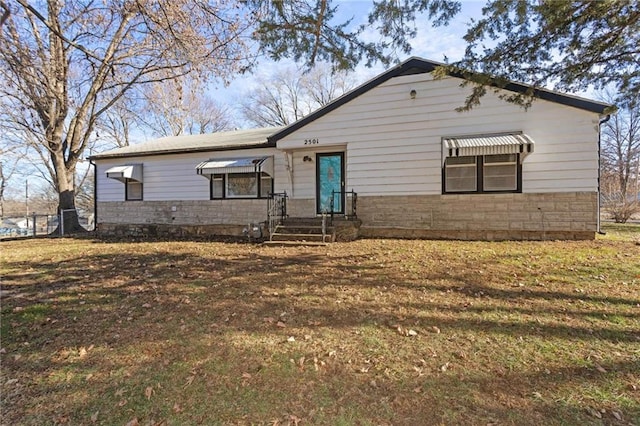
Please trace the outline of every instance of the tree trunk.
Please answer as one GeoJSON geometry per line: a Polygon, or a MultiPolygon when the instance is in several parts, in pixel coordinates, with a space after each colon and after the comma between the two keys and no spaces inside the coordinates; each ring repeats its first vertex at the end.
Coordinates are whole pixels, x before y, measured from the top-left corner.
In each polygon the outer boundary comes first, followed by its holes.
{"type": "MultiPolygon", "coordinates": [[[[63,155],[57,155],[52,151],[51,156],[56,172],[56,183],[59,201],[58,206],[58,212],[63,219],[63,227],[64,234],[82,232],[87,231],[80,225],[75,203],[75,165],[71,166],[67,166],[64,161],[63,155]]],[[[56,229],[55,233],[60,233],[60,229],[56,229]]]]}

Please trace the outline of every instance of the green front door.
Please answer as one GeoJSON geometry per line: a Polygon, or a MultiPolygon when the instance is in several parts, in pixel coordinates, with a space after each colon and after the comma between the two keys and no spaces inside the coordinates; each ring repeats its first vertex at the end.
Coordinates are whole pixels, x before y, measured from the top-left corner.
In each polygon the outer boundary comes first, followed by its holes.
{"type": "Polygon", "coordinates": [[[333,213],[344,214],[344,153],[320,153],[316,155],[316,170],[317,178],[316,199],[317,213],[331,213],[331,202],[333,197],[333,213]]]}

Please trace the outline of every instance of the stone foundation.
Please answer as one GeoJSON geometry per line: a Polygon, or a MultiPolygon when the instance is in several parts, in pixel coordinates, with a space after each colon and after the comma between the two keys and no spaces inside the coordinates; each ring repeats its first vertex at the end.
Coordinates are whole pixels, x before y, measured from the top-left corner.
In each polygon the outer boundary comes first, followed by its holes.
{"type": "Polygon", "coordinates": [[[97,206],[98,210],[98,222],[96,228],[97,232],[102,235],[125,236],[154,236],[195,237],[216,235],[221,236],[243,236],[243,230],[251,223],[264,223],[267,218],[267,199],[254,199],[248,200],[238,199],[233,200],[171,201],[138,201],[116,202],[99,202],[97,206]]]}
{"type": "MultiPolygon", "coordinates": [[[[244,231],[248,225],[180,225],[158,224],[123,224],[99,223],[96,229],[99,235],[115,237],[158,237],[181,238],[202,238],[214,236],[229,237],[245,237],[244,231]]],[[[267,232],[262,226],[263,236],[268,236],[267,232]]]]}
{"type": "MultiPolygon", "coordinates": [[[[597,194],[593,192],[571,192],[567,193],[427,195],[403,196],[358,196],[357,214],[361,227],[346,227],[340,230],[340,240],[351,240],[358,237],[450,239],[475,240],[539,240],[562,239],[578,240],[595,238],[597,223],[597,194]]],[[[98,232],[105,235],[196,236],[242,236],[249,223],[264,223],[267,218],[267,200],[239,200],[107,202],[98,203],[98,232]]],[[[289,217],[315,217],[315,203],[313,199],[289,199],[287,205],[289,217]]],[[[267,235],[263,225],[263,235],[267,235]]]]}
{"type": "Polygon", "coordinates": [[[383,237],[478,240],[539,240],[562,239],[594,239],[597,226],[597,193],[572,192],[567,193],[511,194],[477,194],[379,197],[363,196],[358,198],[358,217],[363,224],[360,230],[360,237],[383,237]]]}

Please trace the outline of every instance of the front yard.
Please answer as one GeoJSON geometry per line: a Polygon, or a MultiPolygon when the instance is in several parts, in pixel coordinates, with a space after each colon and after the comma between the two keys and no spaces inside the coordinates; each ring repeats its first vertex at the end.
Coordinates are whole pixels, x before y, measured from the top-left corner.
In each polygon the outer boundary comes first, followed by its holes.
{"type": "Polygon", "coordinates": [[[640,244],[640,226],[610,226],[608,236],[585,242],[491,242],[363,240],[320,248],[277,248],[239,243],[184,241],[117,242],[86,239],[47,239],[0,243],[0,272],[2,279],[0,378],[2,424],[118,424],[281,424],[373,425],[462,424],[469,425],[640,424],[640,244]]]}

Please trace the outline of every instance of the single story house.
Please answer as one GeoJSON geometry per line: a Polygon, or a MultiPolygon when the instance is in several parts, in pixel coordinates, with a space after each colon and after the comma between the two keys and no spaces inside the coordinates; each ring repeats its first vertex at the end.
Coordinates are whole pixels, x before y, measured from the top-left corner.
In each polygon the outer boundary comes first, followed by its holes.
{"type": "MultiPolygon", "coordinates": [[[[266,230],[268,221],[290,218],[314,218],[325,214],[354,221],[357,236],[374,237],[479,239],[593,239],[598,228],[599,154],[599,128],[610,106],[604,103],[539,89],[531,107],[526,109],[502,99],[490,90],[471,111],[457,112],[472,89],[461,86],[462,76],[453,74],[436,80],[431,73],[440,63],[412,57],[289,126],[201,135],[168,137],[91,156],[96,172],[96,225],[99,233],[150,234],[239,235],[254,223],[266,230]]],[[[531,87],[512,82],[498,92],[525,92],[531,87]]]]}

